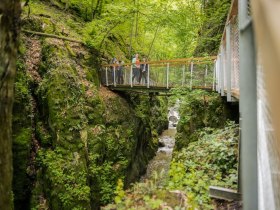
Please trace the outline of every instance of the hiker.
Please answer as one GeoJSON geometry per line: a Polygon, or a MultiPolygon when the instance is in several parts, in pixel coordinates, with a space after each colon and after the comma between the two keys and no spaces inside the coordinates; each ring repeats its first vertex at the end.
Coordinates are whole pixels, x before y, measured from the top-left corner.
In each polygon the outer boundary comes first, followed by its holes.
{"type": "Polygon", "coordinates": [[[132,68],[133,70],[132,83],[136,77],[136,81],[140,80],[139,79],[140,69],[140,62],[138,56],[140,55],[136,54],[135,55],[132,60],[132,68]]]}
{"type": "MultiPolygon", "coordinates": [[[[139,83],[141,83],[141,79],[144,78],[145,82],[146,85],[147,83],[147,79],[148,69],[149,67],[147,63],[142,63],[140,66],[140,72],[139,83]]],[[[146,62],[146,57],[145,59],[144,57],[142,62],[146,62]]]]}

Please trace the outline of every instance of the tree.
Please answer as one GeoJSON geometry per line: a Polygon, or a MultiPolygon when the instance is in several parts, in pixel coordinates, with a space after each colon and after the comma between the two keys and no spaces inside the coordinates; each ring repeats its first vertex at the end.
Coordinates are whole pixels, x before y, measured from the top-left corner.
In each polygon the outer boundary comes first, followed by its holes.
{"type": "Polygon", "coordinates": [[[21,8],[20,0],[1,0],[0,3],[0,209],[9,210],[13,208],[12,201],[12,131],[12,111],[14,92],[14,81],[16,69],[16,61],[18,45],[19,27],[21,8]]]}

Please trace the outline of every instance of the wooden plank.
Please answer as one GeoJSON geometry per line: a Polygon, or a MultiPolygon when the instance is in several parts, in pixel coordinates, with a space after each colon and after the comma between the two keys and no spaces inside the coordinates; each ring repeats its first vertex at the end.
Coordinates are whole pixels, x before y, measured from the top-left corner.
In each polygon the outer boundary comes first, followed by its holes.
{"type": "Polygon", "coordinates": [[[233,97],[234,97],[239,100],[240,97],[239,90],[232,90],[231,92],[233,97]]]}
{"type": "MultiPolygon", "coordinates": [[[[236,89],[232,89],[231,92],[232,97],[233,97],[239,101],[240,96],[239,92],[240,91],[236,89]]],[[[224,92],[227,93],[227,91],[228,90],[224,89],[224,92]]]]}

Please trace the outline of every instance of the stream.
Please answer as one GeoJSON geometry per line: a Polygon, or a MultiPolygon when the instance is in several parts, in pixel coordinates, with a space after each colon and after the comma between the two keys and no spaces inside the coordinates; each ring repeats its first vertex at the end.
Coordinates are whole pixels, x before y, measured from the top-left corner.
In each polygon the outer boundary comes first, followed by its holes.
{"type": "Polygon", "coordinates": [[[179,101],[177,101],[176,104],[168,109],[168,116],[169,124],[168,129],[163,132],[159,138],[159,145],[160,145],[156,154],[154,158],[148,163],[146,174],[140,179],[143,181],[146,179],[150,180],[156,178],[154,177],[158,177],[158,183],[160,186],[164,185],[168,177],[168,172],[169,170],[172,157],[173,147],[174,149],[175,141],[176,127],[179,120],[179,101]]]}

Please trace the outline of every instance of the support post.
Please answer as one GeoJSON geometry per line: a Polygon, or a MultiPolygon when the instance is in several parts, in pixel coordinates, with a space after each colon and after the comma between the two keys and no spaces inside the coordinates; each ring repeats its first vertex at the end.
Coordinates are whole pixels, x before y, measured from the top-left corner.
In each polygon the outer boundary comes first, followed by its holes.
{"type": "Polygon", "coordinates": [[[240,101],[239,103],[242,121],[241,128],[242,135],[241,136],[241,167],[243,203],[243,210],[258,209],[258,174],[257,137],[257,98],[256,56],[254,37],[253,30],[253,25],[250,17],[248,17],[248,0],[239,0],[239,35],[240,71],[240,101]]]}
{"type": "Polygon", "coordinates": [[[148,70],[147,75],[148,73],[147,78],[147,88],[150,88],[150,65],[149,64],[145,64],[148,65],[148,70]]]}
{"type": "Polygon", "coordinates": [[[167,63],[166,76],[166,87],[168,90],[169,86],[169,63],[167,63]]]}
{"type": "Polygon", "coordinates": [[[122,83],[126,85],[127,79],[127,71],[125,70],[127,70],[126,66],[123,67],[124,73],[124,83],[122,83]]]}
{"type": "Polygon", "coordinates": [[[182,68],[182,86],[184,86],[185,80],[185,71],[186,65],[184,64],[182,68]]]}
{"type": "Polygon", "coordinates": [[[225,73],[226,71],[226,76],[227,84],[226,82],[227,88],[227,100],[228,102],[232,101],[231,92],[231,74],[232,70],[231,57],[231,23],[228,23],[226,26],[226,66],[225,73]]]}
{"type": "Polygon", "coordinates": [[[221,92],[221,96],[222,96],[226,95],[224,93],[224,74],[225,70],[224,72],[225,67],[224,63],[225,55],[224,49],[222,45],[221,53],[220,68],[220,84],[221,92]]]}
{"type": "Polygon", "coordinates": [[[218,59],[216,63],[216,72],[217,80],[216,91],[217,89],[218,93],[221,93],[220,86],[220,70],[221,72],[220,67],[220,65],[221,61],[220,63],[221,57],[220,52],[218,55],[218,59]]]}
{"type": "Polygon", "coordinates": [[[105,68],[106,73],[105,77],[106,75],[106,86],[108,86],[108,67],[105,68]]]}
{"type": "Polygon", "coordinates": [[[204,80],[204,87],[206,87],[206,81],[208,73],[208,67],[206,63],[205,73],[204,80]]]}
{"type": "Polygon", "coordinates": [[[213,70],[213,75],[212,88],[213,92],[215,89],[215,81],[216,77],[215,79],[216,75],[216,66],[217,60],[214,61],[213,70]]]}
{"type": "Polygon", "coordinates": [[[116,87],[116,66],[114,66],[113,71],[114,87],[116,87]]]}
{"type": "Polygon", "coordinates": [[[130,71],[130,86],[133,87],[132,78],[133,70],[133,66],[131,64],[130,71]]]}
{"type": "Polygon", "coordinates": [[[191,62],[191,72],[190,85],[190,90],[192,90],[192,84],[193,70],[193,62],[191,62]]]}

